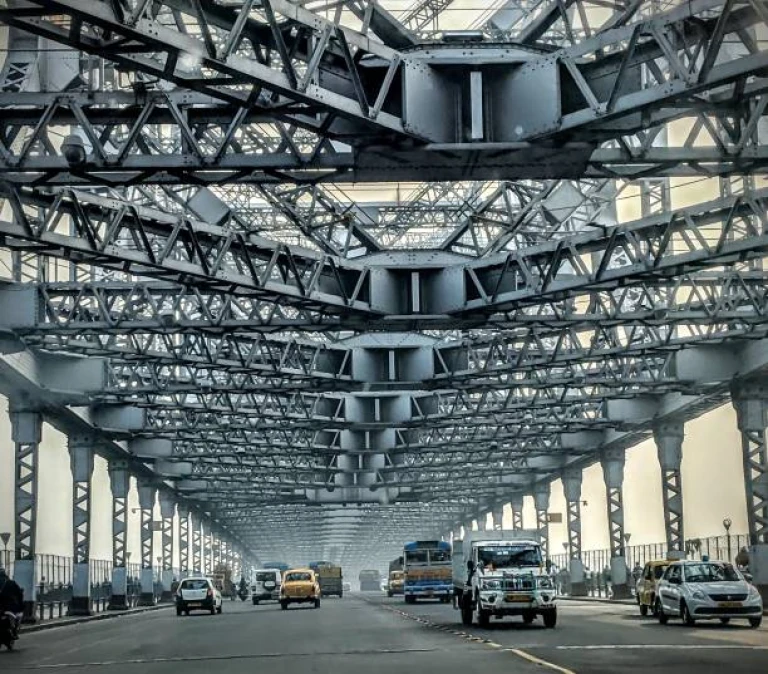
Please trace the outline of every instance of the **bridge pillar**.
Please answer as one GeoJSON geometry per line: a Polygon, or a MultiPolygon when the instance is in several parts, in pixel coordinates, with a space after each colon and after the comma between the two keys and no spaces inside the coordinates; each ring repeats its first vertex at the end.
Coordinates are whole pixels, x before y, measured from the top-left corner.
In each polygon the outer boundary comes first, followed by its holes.
{"type": "Polygon", "coordinates": [[[503,505],[499,505],[492,510],[493,530],[499,530],[503,529],[503,505]]]}
{"type": "Polygon", "coordinates": [[[202,532],[202,522],[196,513],[191,513],[192,540],[192,551],[194,574],[199,575],[204,573],[202,550],[203,537],[202,532]]]}
{"type": "Polygon", "coordinates": [[[523,495],[514,495],[510,503],[512,509],[513,529],[516,530],[523,530],[523,506],[524,502],[523,495]]]}
{"type": "Polygon", "coordinates": [[[189,509],[184,505],[178,504],[179,530],[179,558],[180,576],[179,580],[191,575],[192,571],[190,561],[190,524],[189,520],[190,516],[189,509]]]}
{"type": "Polygon", "coordinates": [[[669,552],[685,555],[685,547],[681,472],[682,452],[682,445],[684,437],[684,424],[680,422],[671,422],[657,425],[653,431],[658,453],[662,476],[662,493],[667,547],[669,552]]]}
{"type": "Polygon", "coordinates": [[[584,566],[582,559],[582,547],[581,516],[580,512],[581,500],[582,471],[578,469],[569,469],[563,472],[563,480],[567,509],[568,543],[569,572],[571,580],[571,596],[587,596],[587,591],[584,566]]]}
{"type": "Polygon", "coordinates": [[[24,622],[31,623],[36,621],[37,590],[35,560],[37,524],[38,468],[39,448],[42,432],[42,416],[39,412],[15,409],[12,401],[10,413],[13,440],[15,447],[15,490],[14,494],[15,516],[15,547],[14,578],[24,592],[24,622]]]}
{"type": "Polygon", "coordinates": [[[534,487],[533,495],[536,514],[537,531],[541,546],[542,552],[547,560],[550,556],[548,512],[550,503],[550,497],[551,487],[549,483],[536,483],[534,487]]]}
{"type": "Polygon", "coordinates": [[[124,610],[129,608],[127,597],[127,554],[126,550],[127,536],[127,502],[130,484],[130,475],[127,462],[123,461],[109,461],[109,473],[112,496],[113,569],[112,574],[112,591],[108,610],[124,610]]]}
{"type": "Polygon", "coordinates": [[[601,462],[607,495],[607,504],[611,557],[610,568],[613,599],[622,599],[631,597],[625,551],[623,499],[623,489],[625,454],[623,450],[613,451],[602,454],[601,462]]]}
{"type": "Polygon", "coordinates": [[[479,531],[486,531],[486,522],[487,516],[486,518],[487,513],[483,512],[478,512],[476,519],[477,525],[479,531]]]}
{"type": "Polygon", "coordinates": [[[174,530],[174,517],[176,509],[176,505],[170,494],[161,491],[159,496],[161,517],[161,537],[162,543],[161,550],[162,568],[160,576],[162,587],[161,601],[172,601],[173,566],[174,548],[173,550],[174,530]]]}
{"type": "Polygon", "coordinates": [[[92,477],[94,466],[94,457],[93,442],[91,438],[74,436],[69,438],[68,446],[73,483],[73,573],[72,596],[69,608],[69,615],[88,615],[92,614],[91,599],[90,548],[91,530],[90,521],[92,498],[92,477]]]}
{"type": "Polygon", "coordinates": [[[141,480],[138,487],[141,525],[141,575],[140,579],[141,589],[139,601],[139,606],[150,606],[155,604],[153,561],[154,539],[153,514],[156,497],[156,488],[153,484],[141,480]]]}
{"type": "Polygon", "coordinates": [[[764,601],[768,601],[768,446],[766,442],[766,429],[768,425],[768,386],[751,382],[732,387],[732,400],[737,413],[738,426],[741,434],[749,536],[750,543],[749,556],[749,570],[753,578],[753,582],[763,597],[764,601]]]}

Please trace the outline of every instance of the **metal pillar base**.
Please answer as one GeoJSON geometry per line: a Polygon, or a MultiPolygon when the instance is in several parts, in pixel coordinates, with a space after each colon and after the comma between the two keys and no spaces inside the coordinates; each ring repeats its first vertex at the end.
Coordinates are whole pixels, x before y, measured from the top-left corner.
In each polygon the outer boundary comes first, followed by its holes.
{"type": "Polygon", "coordinates": [[[20,621],[24,624],[34,624],[38,621],[37,614],[37,601],[23,601],[22,621],[20,621]]]}
{"type": "Polygon", "coordinates": [[[156,605],[154,593],[142,592],[139,597],[138,604],[136,605],[144,607],[148,606],[152,606],[156,605]]]}
{"type": "Polygon", "coordinates": [[[612,599],[618,600],[621,599],[627,599],[632,597],[630,586],[627,584],[621,584],[619,585],[612,585],[612,599]]]}
{"type": "Polygon", "coordinates": [[[576,583],[571,583],[571,591],[570,596],[575,597],[588,597],[588,592],[586,583],[582,582],[576,583]]]}
{"type": "Polygon", "coordinates": [[[765,605],[768,605],[768,544],[759,544],[757,545],[751,545],[749,549],[749,571],[752,576],[752,584],[757,588],[761,595],[765,605]]]}
{"type": "Polygon", "coordinates": [[[129,608],[127,597],[126,595],[115,595],[113,594],[107,607],[107,610],[112,611],[123,611],[129,608]]]}
{"type": "Polygon", "coordinates": [[[78,597],[72,597],[69,604],[68,613],[69,616],[88,616],[93,615],[93,612],[90,597],[85,597],[82,596],[78,597]]]}

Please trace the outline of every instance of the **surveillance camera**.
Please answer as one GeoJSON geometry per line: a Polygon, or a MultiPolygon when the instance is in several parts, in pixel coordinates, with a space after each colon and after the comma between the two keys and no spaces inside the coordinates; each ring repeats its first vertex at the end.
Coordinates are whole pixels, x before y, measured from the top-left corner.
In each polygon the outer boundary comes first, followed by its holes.
{"type": "Polygon", "coordinates": [[[85,144],[82,138],[76,134],[70,134],[64,138],[61,147],[62,154],[70,166],[78,166],[84,164],[87,157],[85,144]]]}

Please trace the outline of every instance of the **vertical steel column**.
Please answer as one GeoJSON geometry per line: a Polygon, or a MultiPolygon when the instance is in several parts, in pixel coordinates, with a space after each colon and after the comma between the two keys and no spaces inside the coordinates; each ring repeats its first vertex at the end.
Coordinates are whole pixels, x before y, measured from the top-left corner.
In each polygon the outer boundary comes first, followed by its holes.
{"type": "Polygon", "coordinates": [[[749,554],[749,570],[753,577],[753,582],[765,600],[768,600],[768,447],[766,441],[766,433],[768,410],[768,387],[753,383],[744,383],[732,388],[732,400],[737,413],[738,426],[741,433],[745,487],[750,545],[749,554]]]}
{"type": "Polygon", "coordinates": [[[109,473],[112,496],[113,569],[112,574],[112,591],[108,610],[124,610],[129,608],[127,598],[127,520],[128,516],[127,503],[130,484],[130,475],[127,461],[109,461],[109,473]]]}
{"type": "Polygon", "coordinates": [[[180,580],[190,575],[192,571],[190,564],[190,537],[189,539],[190,527],[189,519],[190,515],[189,510],[184,504],[179,504],[177,509],[179,520],[179,554],[180,580]]]}
{"type": "Polygon", "coordinates": [[[684,555],[685,549],[681,470],[682,452],[682,445],[684,437],[684,426],[682,422],[670,422],[658,425],[653,429],[654,437],[657,447],[662,476],[662,493],[664,512],[667,547],[669,552],[684,555]]]}
{"type": "Polygon", "coordinates": [[[194,511],[191,515],[192,537],[192,548],[193,566],[195,575],[204,574],[205,572],[203,561],[203,555],[202,551],[203,545],[202,519],[194,511]]]}
{"type": "Polygon", "coordinates": [[[523,530],[523,509],[524,499],[522,494],[518,494],[513,496],[510,503],[512,511],[513,525],[514,530],[523,530]]]}
{"type": "Polygon", "coordinates": [[[487,513],[483,511],[479,511],[476,516],[477,525],[479,531],[485,531],[486,529],[487,513]]]}
{"type": "Polygon", "coordinates": [[[161,517],[161,546],[162,568],[160,578],[162,586],[162,590],[161,601],[172,601],[173,566],[174,552],[173,546],[174,538],[174,518],[176,506],[171,495],[165,492],[160,492],[159,497],[161,517]]]}
{"type": "Polygon", "coordinates": [[[587,592],[584,566],[582,560],[581,515],[580,511],[581,503],[581,495],[582,473],[581,469],[566,469],[563,474],[563,482],[567,507],[568,544],[569,570],[571,582],[571,596],[586,596],[587,592]]]}
{"type": "Polygon", "coordinates": [[[493,522],[492,526],[494,530],[503,530],[503,505],[497,505],[492,511],[492,518],[493,522]]]}
{"type": "Polygon", "coordinates": [[[35,557],[36,547],[39,447],[42,431],[42,416],[37,411],[15,410],[11,402],[10,416],[12,428],[12,437],[15,447],[15,549],[14,578],[24,592],[24,622],[32,622],[36,621],[36,611],[37,589],[35,574],[35,557]]]}
{"type": "Polygon", "coordinates": [[[535,483],[533,495],[536,513],[537,531],[543,554],[546,558],[550,558],[549,529],[549,522],[548,513],[550,502],[551,485],[548,483],[535,483]]]}
{"type": "Polygon", "coordinates": [[[155,600],[153,564],[154,538],[153,516],[156,497],[156,487],[151,483],[141,480],[138,488],[141,525],[141,589],[139,605],[144,606],[155,605],[155,600]]]}
{"type": "Polygon", "coordinates": [[[625,454],[624,450],[611,450],[602,454],[601,461],[607,496],[607,509],[611,555],[610,568],[613,599],[629,598],[631,596],[625,552],[623,498],[622,492],[624,476],[625,454]]]}
{"type": "Polygon", "coordinates": [[[88,615],[92,614],[91,598],[90,557],[92,485],[94,462],[93,440],[89,437],[71,436],[68,445],[73,483],[73,572],[72,595],[69,608],[69,615],[88,615]]]}

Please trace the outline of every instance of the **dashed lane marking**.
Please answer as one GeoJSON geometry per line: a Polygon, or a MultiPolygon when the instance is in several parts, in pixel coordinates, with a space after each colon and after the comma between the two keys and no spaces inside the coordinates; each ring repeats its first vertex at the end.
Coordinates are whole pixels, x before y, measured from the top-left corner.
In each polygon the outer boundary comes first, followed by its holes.
{"type": "Polygon", "coordinates": [[[587,651],[604,650],[719,650],[745,650],[768,651],[768,645],[747,645],[727,644],[723,645],[705,644],[598,644],[594,645],[572,645],[546,646],[557,650],[570,651],[583,650],[587,651]]]}
{"type": "Polygon", "coordinates": [[[575,674],[574,671],[540,658],[520,649],[504,649],[504,652],[509,652],[533,664],[564,674],[575,674]]]}

